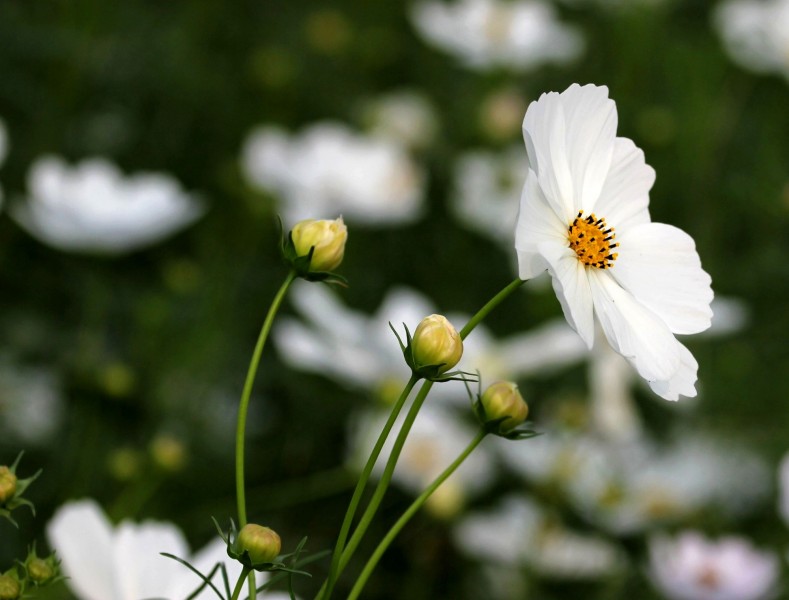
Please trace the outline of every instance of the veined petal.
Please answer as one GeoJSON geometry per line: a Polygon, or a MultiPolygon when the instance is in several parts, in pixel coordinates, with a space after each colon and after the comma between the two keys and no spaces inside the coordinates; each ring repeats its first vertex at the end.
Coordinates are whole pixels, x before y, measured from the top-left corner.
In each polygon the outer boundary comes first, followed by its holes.
{"type": "Polygon", "coordinates": [[[573,204],[573,183],[565,149],[566,137],[565,117],[559,93],[552,92],[543,95],[527,109],[523,124],[523,131],[530,167],[535,173],[548,203],[561,220],[569,222],[577,211],[573,204]]]}
{"type": "Polygon", "coordinates": [[[648,210],[649,192],[655,181],[655,170],[645,163],[644,153],[630,139],[618,137],[614,140],[613,154],[609,170],[598,199],[590,208],[599,216],[605,218],[609,225],[614,226],[618,233],[632,226],[651,221],[648,210]]]}
{"type": "Polygon", "coordinates": [[[680,353],[680,367],[673,377],[667,380],[648,382],[650,387],[653,391],[664,399],[674,401],[678,400],[680,395],[688,397],[696,397],[695,383],[697,379],[698,363],[690,352],[685,346],[678,342],[680,353]]]}
{"type": "Polygon", "coordinates": [[[63,573],[68,577],[67,584],[81,600],[124,600],[117,594],[113,558],[113,538],[112,527],[98,504],[90,499],[66,504],[58,510],[47,527],[47,534],[51,545],[62,562],[63,573]]]}
{"type": "Polygon", "coordinates": [[[611,166],[618,119],[615,102],[608,97],[608,87],[602,86],[573,84],[560,95],[565,116],[567,158],[573,182],[574,207],[590,213],[601,192],[611,166]]]}
{"type": "Polygon", "coordinates": [[[515,235],[515,247],[517,252],[520,278],[526,280],[534,277],[547,269],[547,265],[537,249],[538,244],[545,242],[567,240],[567,227],[548,203],[538,183],[534,172],[529,169],[521,197],[515,235]]]}
{"type": "Polygon", "coordinates": [[[648,381],[663,381],[671,379],[680,367],[680,345],[664,322],[656,315],[639,302],[616,282],[608,272],[593,268],[587,270],[595,310],[608,340],[614,349],[628,359],[642,377],[648,381]]]}
{"type": "Polygon", "coordinates": [[[589,349],[593,347],[594,337],[593,304],[587,270],[579,260],[577,254],[566,245],[545,242],[539,246],[540,253],[544,258],[551,273],[553,286],[562,307],[565,317],[570,325],[576,330],[589,349]]]}
{"type": "Polygon", "coordinates": [[[713,295],[710,276],[703,270],[692,238],[680,229],[661,223],[646,223],[624,231],[617,238],[619,255],[610,271],[611,275],[643,305],[660,317],[674,333],[686,334],[697,333],[710,327],[712,312],[710,305],[713,295]]]}

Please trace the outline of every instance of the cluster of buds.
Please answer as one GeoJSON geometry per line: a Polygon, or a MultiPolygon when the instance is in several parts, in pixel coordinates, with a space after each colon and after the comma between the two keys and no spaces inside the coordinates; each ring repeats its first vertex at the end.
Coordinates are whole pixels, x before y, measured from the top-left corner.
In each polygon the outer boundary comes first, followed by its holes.
{"type": "Polygon", "coordinates": [[[11,516],[12,511],[21,506],[27,506],[34,512],[33,504],[23,496],[25,491],[29,486],[40,474],[40,470],[30,477],[23,479],[18,478],[16,471],[23,454],[21,452],[11,466],[0,466],[0,517],[5,517],[15,525],[17,524],[11,516]]]}
{"type": "Polygon", "coordinates": [[[487,432],[509,439],[523,439],[537,435],[534,431],[526,429],[518,429],[526,420],[529,411],[528,406],[514,382],[500,381],[490,385],[483,394],[478,394],[474,406],[475,413],[480,423],[487,432]]]}
{"type": "Polygon", "coordinates": [[[405,344],[393,328],[404,355],[406,362],[416,376],[433,381],[447,381],[457,379],[456,376],[467,375],[460,372],[448,372],[459,363],[463,353],[463,341],[454,326],[443,316],[434,314],[424,318],[419,324],[412,336],[407,326],[405,326],[406,340],[405,344]]]}
{"type": "Polygon", "coordinates": [[[44,558],[38,557],[34,545],[24,562],[20,562],[21,572],[17,567],[13,567],[0,575],[0,600],[17,600],[27,596],[27,592],[32,588],[37,588],[47,586],[62,580],[59,567],[59,562],[53,554],[44,558]]]}
{"type": "Polygon", "coordinates": [[[345,280],[332,272],[342,263],[347,237],[347,229],[341,216],[334,220],[319,220],[307,219],[296,224],[282,241],[282,253],[285,259],[298,276],[311,281],[321,281],[344,284],[345,280]]]}

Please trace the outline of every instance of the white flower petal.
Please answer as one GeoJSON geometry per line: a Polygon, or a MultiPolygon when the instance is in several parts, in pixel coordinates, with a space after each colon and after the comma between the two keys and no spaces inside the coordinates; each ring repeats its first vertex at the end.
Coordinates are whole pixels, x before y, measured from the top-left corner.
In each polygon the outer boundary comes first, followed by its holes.
{"type": "Polygon", "coordinates": [[[151,522],[137,524],[126,521],[119,525],[116,533],[114,557],[116,568],[116,581],[122,591],[122,599],[127,600],[139,600],[157,598],[167,599],[171,597],[172,582],[180,577],[186,568],[175,560],[162,556],[160,552],[167,552],[188,561],[189,549],[181,531],[172,524],[151,522]]]}
{"type": "Polygon", "coordinates": [[[619,232],[628,227],[651,221],[648,210],[649,192],[655,181],[655,170],[645,163],[644,153],[630,139],[618,137],[615,142],[609,171],[599,197],[590,210],[595,212],[598,217],[602,217],[619,232]]]}
{"type": "Polygon", "coordinates": [[[554,290],[561,304],[565,317],[570,325],[576,330],[589,349],[593,347],[594,335],[593,306],[589,280],[586,267],[579,261],[576,253],[568,247],[553,243],[544,243],[539,246],[540,252],[547,262],[551,273],[554,290]]]}
{"type": "Polygon", "coordinates": [[[547,269],[547,265],[537,248],[540,243],[554,241],[567,243],[567,226],[557,215],[546,199],[538,184],[535,174],[530,170],[527,176],[520,202],[519,216],[517,220],[515,236],[515,246],[518,258],[519,277],[524,280],[530,279],[538,275],[547,269]]]}
{"type": "Polygon", "coordinates": [[[100,508],[94,501],[86,500],[66,504],[57,511],[47,527],[47,534],[49,541],[61,560],[63,573],[67,576],[66,583],[81,600],[124,600],[116,591],[116,584],[113,561],[113,534],[111,525],[100,508]]]}
{"type": "Polygon", "coordinates": [[[642,377],[649,381],[661,381],[671,379],[680,367],[680,345],[662,320],[636,300],[630,293],[618,285],[608,272],[589,267],[588,272],[594,308],[609,342],[615,350],[630,360],[642,377]]]}
{"type": "Polygon", "coordinates": [[[687,397],[695,397],[697,394],[695,387],[697,379],[698,363],[688,349],[677,341],[680,353],[680,366],[676,373],[668,380],[656,381],[652,381],[648,382],[651,389],[658,395],[667,400],[675,401],[678,400],[680,395],[687,397]]]}
{"type": "Polygon", "coordinates": [[[643,305],[660,317],[674,333],[686,334],[697,333],[710,327],[712,313],[710,306],[713,296],[710,276],[703,270],[692,238],[676,227],[659,223],[646,223],[623,231],[617,238],[619,255],[610,271],[611,275],[643,305]]]}
{"type": "Polygon", "coordinates": [[[569,224],[578,211],[573,204],[573,181],[567,160],[565,116],[560,95],[554,92],[543,95],[529,106],[524,118],[523,131],[530,167],[537,176],[537,180],[544,193],[546,199],[560,220],[569,224]]]}
{"type": "Polygon", "coordinates": [[[602,86],[573,84],[560,95],[565,116],[567,161],[573,180],[574,206],[589,214],[599,196],[607,177],[611,164],[618,121],[615,102],[608,97],[608,87],[602,86]]]}

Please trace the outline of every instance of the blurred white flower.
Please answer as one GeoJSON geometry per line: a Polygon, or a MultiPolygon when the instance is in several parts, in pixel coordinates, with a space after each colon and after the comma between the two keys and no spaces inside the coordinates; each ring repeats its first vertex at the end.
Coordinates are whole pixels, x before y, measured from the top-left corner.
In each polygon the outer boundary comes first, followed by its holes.
{"type": "Polygon", "coordinates": [[[778,501],[778,510],[785,523],[789,526],[789,451],[784,456],[780,464],[778,472],[778,490],[779,494],[778,501]]]}
{"type": "Polygon", "coordinates": [[[430,43],[453,55],[469,68],[481,70],[502,67],[518,71],[526,71],[547,63],[565,63],[577,57],[583,49],[583,40],[577,29],[562,24],[557,20],[554,7],[539,0],[458,0],[452,3],[430,0],[418,3],[411,12],[412,20],[418,32],[430,43]]]}
{"type": "Polygon", "coordinates": [[[6,360],[0,360],[0,438],[6,441],[26,445],[40,445],[46,443],[57,430],[61,422],[63,413],[63,403],[57,379],[51,371],[41,368],[22,367],[6,360]]]}
{"type": "MultiPolygon", "coordinates": [[[[96,501],[82,500],[63,505],[55,514],[47,527],[48,540],[62,562],[62,569],[67,578],[65,583],[80,600],[119,600],[176,599],[184,598],[201,586],[201,580],[183,565],[159,553],[166,552],[187,560],[206,576],[218,562],[225,563],[231,587],[241,574],[241,564],[228,558],[226,545],[219,537],[193,556],[181,531],[170,523],[147,521],[137,524],[126,520],[114,528],[96,501]]],[[[196,596],[196,600],[208,600],[217,596],[209,587],[196,596]]],[[[263,598],[282,600],[290,597],[285,593],[266,593],[263,598]]],[[[217,574],[212,581],[219,591],[223,589],[221,574],[217,574]]],[[[259,585],[265,581],[265,577],[257,574],[259,585]]]]}
{"type": "MultiPolygon", "coordinates": [[[[476,430],[465,425],[453,411],[427,403],[421,409],[405,442],[392,478],[401,488],[415,495],[419,494],[455,460],[474,438],[476,430]]],[[[494,477],[494,462],[490,451],[482,444],[464,462],[434,493],[425,506],[437,516],[448,518],[458,513],[464,506],[466,499],[485,489],[494,477]]],[[[348,461],[351,466],[360,471],[365,463],[389,414],[388,407],[380,410],[370,410],[360,414],[352,421],[349,442],[348,461]]],[[[373,476],[381,476],[397,434],[405,417],[400,414],[373,470],[373,476]]]]}
{"type": "MultiPolygon", "coordinates": [[[[274,328],[274,339],[280,353],[290,365],[332,377],[347,385],[375,392],[389,399],[396,398],[410,374],[397,341],[389,326],[390,322],[402,335],[404,322],[412,331],[425,316],[436,312],[432,303],[419,293],[403,288],[394,288],[388,292],[376,314],[371,316],[350,310],[341,304],[336,295],[326,287],[295,284],[290,299],[307,323],[283,317],[274,328]]],[[[588,352],[578,337],[564,322],[557,320],[530,331],[497,341],[484,326],[478,326],[464,343],[464,353],[458,368],[471,372],[479,370],[489,384],[498,379],[514,379],[536,373],[543,373],[580,360],[588,352]]],[[[465,404],[469,401],[462,382],[449,382],[434,385],[430,398],[465,404]]],[[[464,315],[449,315],[450,321],[458,328],[468,320],[464,315]]]]}
{"type": "Polygon", "coordinates": [[[495,563],[515,568],[528,565],[544,576],[566,579],[587,579],[607,576],[621,568],[625,561],[623,552],[611,542],[599,536],[580,534],[569,529],[528,498],[511,496],[504,498],[489,511],[470,513],[453,529],[453,537],[457,546],[467,554],[481,561],[495,563]]]}
{"type": "Polygon", "coordinates": [[[729,0],[718,5],[714,14],[714,23],[732,59],[746,69],[759,73],[778,73],[789,79],[789,0],[729,0]]]}
{"type": "Polygon", "coordinates": [[[422,148],[428,146],[434,139],[438,129],[438,121],[435,109],[424,95],[415,91],[400,91],[381,96],[369,102],[363,107],[362,116],[364,122],[372,135],[389,139],[406,147],[415,148],[422,148]]]}
{"type": "Polygon", "coordinates": [[[285,221],[291,223],[307,218],[324,218],[340,214],[349,222],[367,225],[400,224],[411,222],[420,216],[424,197],[424,174],[400,144],[386,138],[361,135],[340,123],[324,122],[312,125],[293,137],[281,129],[271,126],[256,128],[248,137],[242,150],[241,165],[244,175],[252,185],[276,194],[280,202],[279,209],[285,221]]]}
{"type": "Polygon", "coordinates": [[[773,597],[780,572],[779,559],[771,553],[755,549],[748,539],[737,536],[724,537],[716,541],[710,541],[698,532],[685,531],[673,539],[662,535],[655,536],[649,541],[650,561],[650,574],[654,583],[669,600],[758,600],[773,597]]]}
{"type": "Polygon", "coordinates": [[[669,400],[696,395],[697,363],[686,347],[673,335],[697,333],[710,327],[712,294],[709,275],[703,270],[692,238],[673,226],[651,222],[648,210],[649,192],[655,177],[654,169],[645,164],[643,153],[629,139],[616,137],[617,111],[606,87],[572,85],[562,93],[544,94],[528,108],[523,125],[529,168],[516,227],[515,243],[521,279],[530,279],[548,270],[566,319],[591,349],[593,345],[595,314],[610,345],[627,359],[658,395],[669,400]]]}
{"type": "Polygon", "coordinates": [[[33,236],[45,243],[61,250],[70,251],[119,254],[150,245],[189,225],[202,215],[203,210],[197,201],[183,191],[179,183],[169,175],[161,173],[141,173],[125,177],[116,166],[102,158],[85,160],[73,167],[68,166],[61,158],[49,156],[38,159],[33,165],[28,176],[29,198],[11,208],[11,216],[33,236]]]}
{"type": "Polygon", "coordinates": [[[505,247],[511,248],[514,241],[514,224],[517,218],[519,201],[528,170],[524,148],[519,145],[499,152],[481,150],[469,152],[460,156],[454,168],[453,196],[451,208],[456,217],[468,228],[482,234],[505,247]]]}

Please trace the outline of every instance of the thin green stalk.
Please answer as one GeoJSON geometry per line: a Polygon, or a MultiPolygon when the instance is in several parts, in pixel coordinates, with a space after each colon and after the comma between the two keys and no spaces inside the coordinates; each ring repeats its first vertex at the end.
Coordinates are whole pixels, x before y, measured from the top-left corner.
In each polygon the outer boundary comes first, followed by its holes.
{"type": "MultiPolygon", "coordinates": [[[[372,498],[348,544],[341,554],[339,566],[334,576],[338,577],[346,567],[372,520],[381,502],[389,484],[402,448],[419,411],[433,384],[433,381],[426,381],[417,395],[409,411],[397,437],[383,473],[375,490],[372,498]]],[[[497,306],[523,284],[526,280],[516,279],[499,292],[474,315],[460,332],[461,339],[465,339],[478,324],[497,306]]],[[[322,600],[329,600],[329,594],[319,595],[322,600]]]]}
{"type": "Polygon", "coordinates": [[[331,595],[336,580],[339,563],[351,525],[365,488],[369,480],[371,473],[392,428],[414,386],[419,379],[416,375],[412,375],[392,409],[389,416],[362,471],[345,515],[332,557],[329,575],[319,595],[324,595],[327,599],[331,595]]]}
{"type": "Polygon", "coordinates": [[[406,524],[420,509],[435,491],[465,460],[481,442],[487,434],[486,430],[481,430],[467,447],[444,472],[437,477],[410,506],[392,527],[380,543],[369,559],[351,591],[348,600],[356,600],[359,596],[367,581],[384,553],[395,538],[406,524]]]}
{"type": "MultiPolygon", "coordinates": [[[[243,527],[247,522],[245,491],[245,480],[244,457],[246,421],[251,394],[255,378],[264,346],[270,331],[276,314],[290,286],[297,277],[296,271],[290,271],[271,304],[262,327],[251,359],[242,394],[239,407],[236,434],[235,457],[236,490],[239,527],[243,527]]],[[[256,593],[254,576],[249,576],[250,599],[254,600],[256,593]]]]}
{"type": "Polygon", "coordinates": [[[244,566],[240,575],[237,581],[233,592],[230,600],[238,600],[246,578],[251,574],[251,569],[245,566],[244,566]]]}

